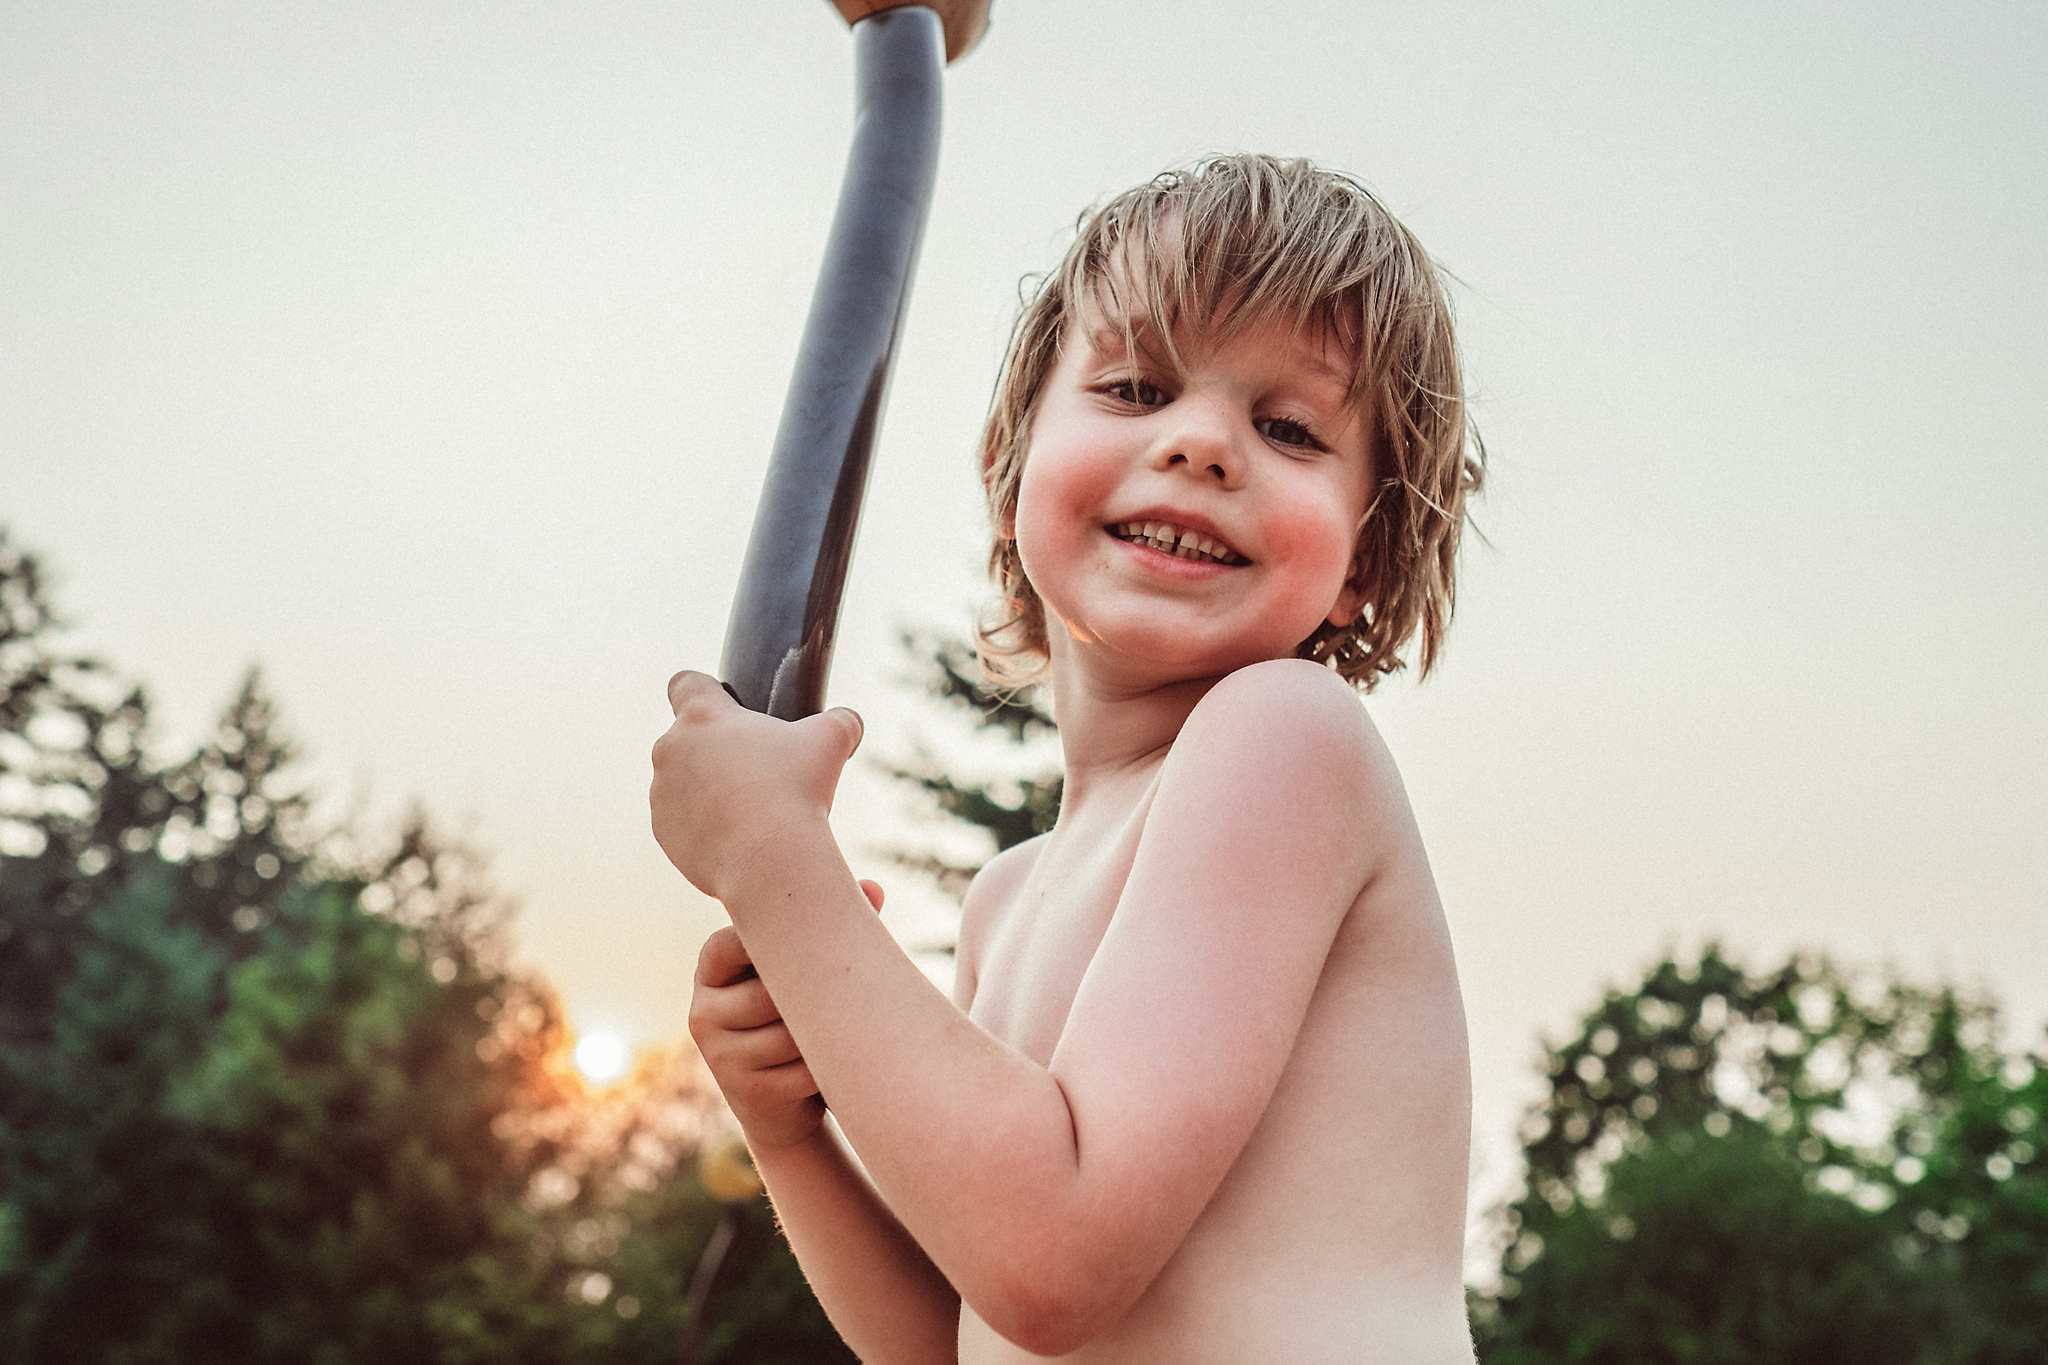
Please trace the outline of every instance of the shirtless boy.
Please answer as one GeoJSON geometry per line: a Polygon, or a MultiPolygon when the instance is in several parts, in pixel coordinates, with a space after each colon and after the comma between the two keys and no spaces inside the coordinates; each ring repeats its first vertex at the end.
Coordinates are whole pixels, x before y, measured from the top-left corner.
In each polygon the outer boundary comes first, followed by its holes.
{"type": "Polygon", "coordinates": [[[1469,1124],[1467,1041],[1450,943],[1424,851],[1394,764],[1354,692],[1400,666],[1411,643],[1426,671],[1447,626],[1464,501],[1480,480],[1439,276],[1415,240],[1353,182],[1298,162],[1232,156],[1139,187],[1099,211],[1020,319],[982,447],[1004,611],[982,640],[996,669],[1049,681],[1066,758],[1064,801],[1054,830],[991,861],[967,894],[953,1001],[943,998],[882,928],[826,824],[836,782],[862,731],[850,710],[787,723],[740,710],[710,677],[684,672],[669,685],[676,722],[655,748],[654,828],[673,863],[731,914],[700,957],[691,1029],[743,1128],[795,1252],[837,1328],[866,1362],[1465,1362],[1472,1359],[1460,1278],[1469,1124]]]}

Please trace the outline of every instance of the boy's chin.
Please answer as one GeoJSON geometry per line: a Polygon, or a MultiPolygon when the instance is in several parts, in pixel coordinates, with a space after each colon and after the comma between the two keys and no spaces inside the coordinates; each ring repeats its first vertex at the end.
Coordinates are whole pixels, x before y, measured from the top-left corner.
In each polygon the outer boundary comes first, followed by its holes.
{"type": "Polygon", "coordinates": [[[1061,653],[1068,653],[1076,664],[1085,655],[1090,665],[1109,665],[1119,672],[1160,684],[1216,678],[1263,661],[1297,657],[1298,651],[1293,647],[1272,649],[1254,646],[1195,646],[1183,637],[1163,637],[1147,630],[1077,629],[1070,624],[1054,649],[1054,665],[1059,668],[1061,653]]]}

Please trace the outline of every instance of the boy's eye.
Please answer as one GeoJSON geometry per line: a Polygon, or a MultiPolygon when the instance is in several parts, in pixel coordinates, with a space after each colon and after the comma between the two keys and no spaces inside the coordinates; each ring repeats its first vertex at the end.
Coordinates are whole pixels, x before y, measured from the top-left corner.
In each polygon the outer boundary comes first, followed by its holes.
{"type": "Polygon", "coordinates": [[[1105,390],[1109,395],[1134,406],[1150,408],[1164,405],[1168,400],[1164,391],[1149,381],[1138,379],[1127,379],[1114,382],[1105,390]]]}
{"type": "Polygon", "coordinates": [[[1256,424],[1257,428],[1270,439],[1284,445],[1320,448],[1320,444],[1311,432],[1299,423],[1283,418],[1262,418],[1256,424]]]}

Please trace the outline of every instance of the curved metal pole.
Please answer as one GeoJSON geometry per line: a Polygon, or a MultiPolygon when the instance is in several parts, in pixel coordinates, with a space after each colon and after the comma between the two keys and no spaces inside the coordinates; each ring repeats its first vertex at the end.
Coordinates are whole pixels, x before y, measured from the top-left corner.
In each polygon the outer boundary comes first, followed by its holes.
{"type": "Polygon", "coordinates": [[[861,502],[936,173],[945,46],[939,16],[932,9],[906,6],[872,14],[854,25],[856,125],[837,208],[772,453],[728,627],[720,675],[743,706],[792,720],[820,711],[861,502]]]}

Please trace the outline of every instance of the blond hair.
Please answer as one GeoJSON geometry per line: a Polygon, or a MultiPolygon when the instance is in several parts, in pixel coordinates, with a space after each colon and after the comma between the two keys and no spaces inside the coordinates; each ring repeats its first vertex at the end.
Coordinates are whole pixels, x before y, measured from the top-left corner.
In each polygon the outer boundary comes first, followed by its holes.
{"type": "Polygon", "coordinates": [[[1377,483],[1359,530],[1354,585],[1364,590],[1364,606],[1355,621],[1341,627],[1325,623],[1297,648],[1299,656],[1327,663],[1364,690],[1406,665],[1400,652],[1419,630],[1422,674],[1436,663],[1454,605],[1456,559],[1468,497],[1481,486],[1485,451],[1468,421],[1450,307],[1439,271],[1415,238],[1358,182],[1305,161],[1240,154],[1213,158],[1132,189],[1085,217],[1059,268],[1039,281],[1017,320],[982,439],[982,468],[996,538],[989,564],[1002,601],[977,631],[983,665],[997,681],[1017,686],[1035,680],[1049,659],[1044,607],[1004,526],[1012,525],[1036,400],[1084,306],[1104,303],[1128,330],[1134,313],[1149,319],[1176,366],[1175,334],[1183,324],[1218,342],[1249,322],[1277,315],[1325,330],[1354,356],[1349,397],[1370,419],[1377,483]],[[1144,297],[1119,299],[1123,287],[1144,297]]]}

